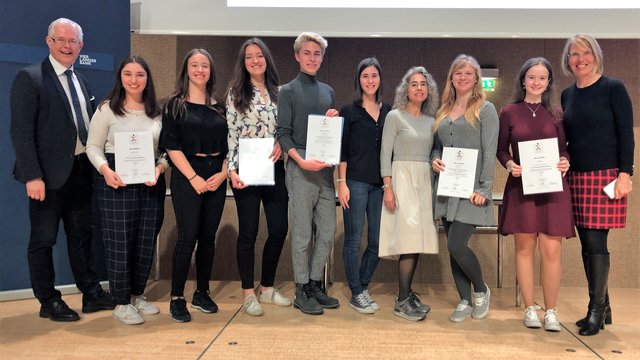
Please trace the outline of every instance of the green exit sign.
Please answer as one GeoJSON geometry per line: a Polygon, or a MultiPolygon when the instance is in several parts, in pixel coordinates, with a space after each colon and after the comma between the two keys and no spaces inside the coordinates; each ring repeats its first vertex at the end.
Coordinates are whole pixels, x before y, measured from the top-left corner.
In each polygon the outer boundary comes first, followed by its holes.
{"type": "Polygon", "coordinates": [[[482,87],[484,91],[488,91],[492,92],[495,91],[495,79],[485,78],[487,79],[483,78],[482,81],[482,87]]]}

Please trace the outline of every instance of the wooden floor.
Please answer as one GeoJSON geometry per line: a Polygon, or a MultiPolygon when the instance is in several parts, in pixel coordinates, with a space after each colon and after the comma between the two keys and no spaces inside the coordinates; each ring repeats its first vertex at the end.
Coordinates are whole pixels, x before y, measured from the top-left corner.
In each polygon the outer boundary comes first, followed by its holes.
{"type": "MultiPolygon", "coordinates": [[[[57,323],[37,317],[39,306],[35,300],[0,302],[0,358],[5,359],[248,359],[564,359],[640,359],[640,313],[638,305],[640,289],[610,289],[614,323],[596,336],[586,337],[578,336],[574,321],[584,315],[587,298],[585,288],[562,288],[558,308],[563,330],[554,334],[540,329],[527,329],[522,324],[522,310],[514,306],[514,288],[492,289],[491,308],[488,318],[484,320],[468,319],[465,323],[455,324],[448,321],[448,316],[458,301],[454,286],[420,284],[415,290],[423,294],[423,301],[431,306],[432,310],[425,321],[413,323],[392,315],[396,284],[372,284],[370,291],[383,308],[373,316],[358,314],[348,306],[349,289],[341,282],[330,287],[330,294],[339,298],[341,306],[338,310],[327,310],[323,316],[308,316],[292,308],[281,308],[269,305],[264,306],[265,315],[259,318],[251,317],[240,311],[241,293],[239,282],[212,282],[213,297],[220,307],[219,314],[208,314],[192,309],[192,322],[180,324],[173,322],[168,315],[168,282],[162,281],[148,285],[147,298],[161,308],[161,314],[147,317],[144,325],[127,326],[114,319],[109,311],[83,315],[78,323],[57,323]]],[[[80,294],[63,297],[72,308],[79,310],[81,303],[80,294]]],[[[293,296],[293,283],[278,284],[287,295],[293,296]]],[[[189,301],[193,284],[189,282],[187,292],[189,301]]]]}

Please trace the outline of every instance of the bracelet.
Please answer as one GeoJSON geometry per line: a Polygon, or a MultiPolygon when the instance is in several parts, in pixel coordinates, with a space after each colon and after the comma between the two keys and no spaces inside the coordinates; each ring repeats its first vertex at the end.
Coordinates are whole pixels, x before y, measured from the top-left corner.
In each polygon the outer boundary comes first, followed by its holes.
{"type": "Polygon", "coordinates": [[[189,182],[194,179],[197,175],[197,173],[195,174],[190,178],[188,180],[189,182]]]}
{"type": "Polygon", "coordinates": [[[391,188],[392,186],[392,184],[384,184],[381,188],[384,190],[388,188],[391,188]]]}
{"type": "Polygon", "coordinates": [[[346,179],[336,179],[336,182],[341,183],[342,182],[346,182],[346,179]]]}

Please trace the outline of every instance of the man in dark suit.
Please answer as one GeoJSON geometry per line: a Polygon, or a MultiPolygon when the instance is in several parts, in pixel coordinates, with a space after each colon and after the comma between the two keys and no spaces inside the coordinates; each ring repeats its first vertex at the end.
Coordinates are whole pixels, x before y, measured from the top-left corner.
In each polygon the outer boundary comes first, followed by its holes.
{"type": "Polygon", "coordinates": [[[29,66],[21,70],[14,80],[11,92],[11,134],[16,156],[14,176],[17,180],[26,184],[26,191],[29,198],[29,212],[31,231],[28,249],[28,258],[32,288],[36,297],[41,303],[40,316],[55,321],[77,321],[80,316],[61,299],[61,293],[54,288],[55,276],[52,253],[61,219],[67,236],[67,250],[76,285],[83,293],[82,309],[84,313],[115,308],[110,295],[102,290],[92,263],[91,240],[92,236],[91,215],[92,183],[92,168],[85,153],[85,147],[88,124],[94,110],[95,102],[86,79],[73,71],[73,65],[83,46],[83,34],[80,25],[68,19],[60,18],[50,24],[46,40],[51,54],[42,63],[29,66]]]}

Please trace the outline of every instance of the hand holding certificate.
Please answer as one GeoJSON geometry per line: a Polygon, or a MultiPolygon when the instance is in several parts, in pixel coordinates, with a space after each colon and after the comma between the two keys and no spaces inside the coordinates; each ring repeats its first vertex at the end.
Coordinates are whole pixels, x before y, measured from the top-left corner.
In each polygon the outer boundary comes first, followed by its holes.
{"type": "Polygon", "coordinates": [[[155,162],[152,133],[148,131],[138,131],[136,132],[117,132],[114,134],[115,160],[115,170],[125,184],[139,184],[147,182],[156,182],[155,171],[155,162]]]}
{"type": "Polygon", "coordinates": [[[239,175],[245,185],[275,185],[274,174],[274,163],[270,157],[274,147],[274,138],[239,138],[239,175]]]}
{"type": "Polygon", "coordinates": [[[342,137],[343,121],[343,117],[330,117],[319,115],[309,115],[308,120],[307,132],[306,151],[305,159],[319,160],[334,165],[338,164],[340,160],[341,143],[342,137]]]}
{"type": "Polygon", "coordinates": [[[559,160],[559,155],[558,142],[557,138],[543,139],[519,142],[518,147],[522,169],[523,195],[543,193],[558,192],[563,191],[562,176],[560,171],[557,167],[559,160]]]}
{"type": "Polygon", "coordinates": [[[444,171],[440,172],[437,191],[437,196],[444,196],[464,198],[469,199],[473,193],[474,189],[476,168],[477,164],[478,150],[473,149],[450,147],[444,147],[442,154],[442,161],[446,167],[444,171]]]}

